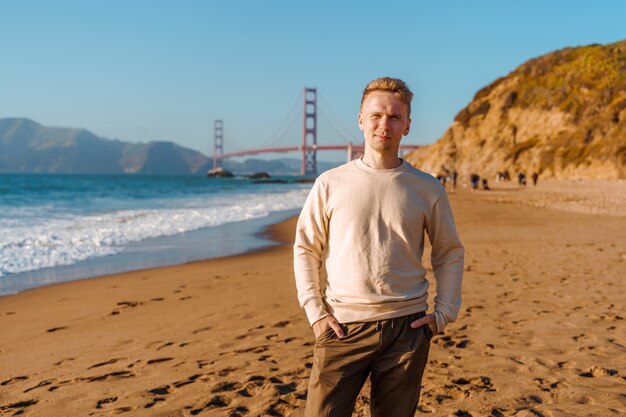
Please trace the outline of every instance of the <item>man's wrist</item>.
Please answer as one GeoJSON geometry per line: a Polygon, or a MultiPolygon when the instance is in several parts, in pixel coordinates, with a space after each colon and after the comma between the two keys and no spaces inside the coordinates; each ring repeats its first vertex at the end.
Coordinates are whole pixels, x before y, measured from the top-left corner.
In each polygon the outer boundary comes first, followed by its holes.
{"type": "Polygon", "coordinates": [[[303,307],[307,316],[309,322],[311,326],[316,322],[329,315],[325,308],[324,304],[321,298],[313,298],[306,302],[306,303],[303,307]]]}
{"type": "Polygon", "coordinates": [[[310,326],[313,327],[317,324],[320,324],[320,322],[330,316],[328,313],[327,315],[326,315],[322,317],[318,320],[317,320],[310,326]]]}

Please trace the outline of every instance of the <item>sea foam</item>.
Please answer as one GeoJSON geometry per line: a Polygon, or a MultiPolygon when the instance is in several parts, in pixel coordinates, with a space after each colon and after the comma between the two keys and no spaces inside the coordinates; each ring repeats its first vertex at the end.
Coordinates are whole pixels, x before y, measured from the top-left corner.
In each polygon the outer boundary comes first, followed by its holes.
{"type": "MultiPolygon", "coordinates": [[[[296,209],[303,205],[308,189],[299,188],[287,191],[263,194],[257,193],[235,193],[165,200],[162,204],[151,202],[152,208],[141,208],[106,211],[99,213],[75,211],[50,212],[46,207],[20,208],[16,213],[6,212],[0,222],[0,276],[77,263],[81,261],[122,252],[127,244],[161,236],[169,236],[203,228],[264,217],[273,212],[296,209]]],[[[217,243],[207,241],[207,245],[217,243]]]]}

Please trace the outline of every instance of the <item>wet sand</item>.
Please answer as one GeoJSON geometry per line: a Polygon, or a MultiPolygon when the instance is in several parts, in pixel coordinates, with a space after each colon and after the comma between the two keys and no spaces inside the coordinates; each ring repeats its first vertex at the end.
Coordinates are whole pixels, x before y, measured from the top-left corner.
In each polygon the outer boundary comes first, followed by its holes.
{"type": "MultiPolygon", "coordinates": [[[[311,364],[313,335],[296,300],[292,269],[291,245],[295,219],[268,228],[268,233],[285,244],[255,253],[55,285],[0,298],[0,415],[49,416],[123,415],[134,416],[301,416],[311,364]]],[[[615,416],[626,415],[626,334],[623,279],[626,275],[626,205],[619,202],[626,197],[626,182],[599,182],[578,188],[555,182],[519,191],[510,186],[491,192],[472,192],[462,189],[450,195],[458,228],[467,251],[463,304],[459,320],[433,339],[418,415],[457,416],[615,416]],[[599,186],[611,195],[606,210],[597,210],[599,186]],[[576,211],[559,203],[560,199],[579,199],[576,211]]],[[[357,415],[367,416],[367,385],[358,401],[357,415]]]]}

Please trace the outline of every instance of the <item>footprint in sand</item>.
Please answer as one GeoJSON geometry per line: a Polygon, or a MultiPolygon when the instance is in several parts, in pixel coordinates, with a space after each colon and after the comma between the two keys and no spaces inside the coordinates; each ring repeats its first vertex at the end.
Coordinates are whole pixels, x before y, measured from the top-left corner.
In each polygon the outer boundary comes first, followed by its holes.
{"type": "Polygon", "coordinates": [[[545,414],[533,408],[528,408],[530,409],[523,409],[518,411],[513,414],[514,417],[548,417],[548,414],[545,414]]]}
{"type": "Polygon", "coordinates": [[[595,377],[608,376],[614,376],[618,375],[618,371],[614,369],[608,369],[600,367],[595,366],[579,374],[582,377],[591,378],[595,377]]]}
{"type": "Polygon", "coordinates": [[[211,390],[212,393],[218,393],[234,391],[239,390],[242,388],[242,384],[238,382],[234,381],[223,381],[225,382],[221,382],[214,386],[211,390]]]}
{"type": "Polygon", "coordinates": [[[59,366],[65,363],[66,362],[74,361],[76,359],[74,358],[65,358],[53,364],[55,366],[59,366]]]}
{"type": "Polygon", "coordinates": [[[244,415],[249,413],[249,409],[247,407],[243,406],[238,406],[234,408],[229,412],[228,417],[241,417],[244,415]]]}
{"type": "Polygon", "coordinates": [[[77,381],[81,381],[85,380],[88,382],[95,382],[107,380],[112,379],[123,379],[135,377],[135,374],[129,371],[117,371],[101,375],[92,377],[82,378],[78,378],[77,381]]]}
{"type": "Polygon", "coordinates": [[[526,400],[526,402],[532,402],[538,404],[543,404],[544,402],[543,398],[542,398],[538,395],[532,394],[534,395],[529,395],[526,400]]]}
{"type": "Polygon", "coordinates": [[[136,307],[143,304],[142,302],[136,301],[122,301],[117,303],[118,307],[113,310],[109,315],[120,315],[123,310],[136,307]]]}
{"type": "Polygon", "coordinates": [[[279,395],[285,395],[296,391],[297,389],[297,383],[293,382],[285,384],[276,384],[275,387],[276,390],[279,395]]]}
{"type": "Polygon", "coordinates": [[[206,409],[220,408],[227,407],[230,403],[230,399],[220,395],[216,395],[209,400],[205,405],[199,408],[193,408],[189,411],[191,415],[198,415],[206,409]]]}
{"type": "Polygon", "coordinates": [[[102,409],[103,407],[103,405],[112,403],[117,401],[118,397],[108,397],[110,398],[105,398],[98,401],[96,407],[98,409],[102,409]]]}
{"type": "Polygon", "coordinates": [[[170,357],[166,357],[164,358],[159,358],[148,360],[147,363],[148,365],[153,364],[155,364],[170,361],[174,359],[175,358],[170,357]]]}
{"type": "Polygon", "coordinates": [[[274,364],[277,364],[277,361],[269,358],[271,358],[271,355],[261,355],[260,357],[259,355],[258,361],[265,362],[265,361],[270,362],[274,364]]]}
{"type": "Polygon", "coordinates": [[[571,386],[565,379],[551,380],[545,380],[541,378],[535,378],[534,381],[537,385],[542,391],[551,393],[552,391],[557,389],[562,386],[567,387],[571,386]]]}
{"type": "Polygon", "coordinates": [[[175,344],[172,342],[166,342],[166,343],[162,345],[157,348],[157,351],[173,345],[175,344]]]}
{"type": "Polygon", "coordinates": [[[33,400],[22,401],[6,405],[7,406],[0,406],[0,411],[13,411],[18,410],[12,415],[19,415],[24,414],[26,408],[27,408],[33,405],[37,404],[38,401],[33,399],[33,400]]]}
{"type": "Polygon", "coordinates": [[[154,397],[151,402],[147,403],[144,407],[145,408],[151,408],[153,407],[160,402],[165,402],[166,400],[166,399],[159,397],[154,397]]]}
{"type": "Polygon", "coordinates": [[[60,327],[54,327],[46,330],[46,332],[50,333],[55,332],[62,330],[64,330],[68,328],[69,327],[62,326],[58,326],[60,327]]]}
{"type": "Polygon", "coordinates": [[[255,395],[259,388],[266,384],[266,377],[259,375],[253,375],[244,383],[243,388],[238,391],[238,395],[245,397],[252,397],[255,395]]]}
{"type": "Polygon", "coordinates": [[[195,382],[203,376],[203,374],[196,374],[187,378],[187,379],[175,382],[172,384],[175,388],[179,388],[183,386],[191,384],[195,382]]]}
{"type": "Polygon", "coordinates": [[[120,301],[122,302],[118,302],[117,305],[122,308],[133,308],[143,303],[136,301],[120,301]]]}
{"type": "Polygon", "coordinates": [[[148,390],[148,392],[154,395],[165,395],[170,394],[171,385],[166,385],[164,386],[155,388],[148,390]]]}
{"type": "Polygon", "coordinates": [[[228,376],[228,375],[237,370],[237,368],[231,367],[226,367],[228,368],[221,369],[218,373],[219,376],[222,377],[228,376]]]}
{"type": "Polygon", "coordinates": [[[118,362],[118,359],[114,359],[116,358],[95,364],[87,368],[87,369],[91,369],[108,365],[118,362]]]}
{"type": "Polygon", "coordinates": [[[20,381],[28,379],[28,376],[16,376],[18,377],[9,378],[9,379],[2,382],[0,382],[0,386],[4,386],[20,381]]]}
{"type": "Polygon", "coordinates": [[[192,331],[192,334],[196,334],[198,333],[207,331],[212,329],[211,325],[206,327],[200,328],[192,331]]]}
{"type": "Polygon", "coordinates": [[[209,366],[213,365],[216,361],[201,360],[197,360],[196,363],[198,367],[198,368],[202,369],[208,366],[209,366]]]}
{"type": "Polygon", "coordinates": [[[255,346],[248,348],[235,350],[234,352],[238,354],[251,352],[254,353],[262,353],[268,350],[269,350],[269,345],[258,345],[260,346],[255,346]]]}
{"type": "Polygon", "coordinates": [[[298,406],[291,404],[283,399],[279,399],[269,405],[269,406],[265,411],[265,413],[271,416],[276,417],[283,417],[288,415],[292,415],[294,410],[298,409],[298,406]]]}
{"type": "MultiPolygon", "coordinates": [[[[432,344],[442,344],[443,348],[448,348],[452,347],[461,348],[466,348],[470,343],[469,339],[456,340],[451,336],[443,336],[433,339],[432,344]]],[[[466,336],[460,336],[459,339],[464,337],[466,336]]]]}
{"type": "Polygon", "coordinates": [[[55,381],[52,379],[47,379],[49,380],[44,380],[38,383],[38,384],[23,391],[25,393],[29,392],[33,390],[47,386],[52,384],[55,381]]]}
{"type": "Polygon", "coordinates": [[[464,390],[481,391],[493,392],[497,391],[490,377],[486,376],[479,376],[477,377],[470,377],[469,379],[463,378],[459,378],[451,382],[458,385],[464,386],[464,390]]]}

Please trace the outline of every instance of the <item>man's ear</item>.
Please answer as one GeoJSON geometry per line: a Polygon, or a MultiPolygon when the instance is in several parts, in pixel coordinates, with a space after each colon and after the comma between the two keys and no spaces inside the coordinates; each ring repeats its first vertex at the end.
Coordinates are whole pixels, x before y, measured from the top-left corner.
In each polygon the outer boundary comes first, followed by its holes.
{"type": "Polygon", "coordinates": [[[359,112],[358,115],[358,125],[360,130],[363,130],[363,117],[361,112],[359,112]]]}
{"type": "Polygon", "coordinates": [[[410,130],[411,119],[409,118],[408,117],[407,125],[405,131],[403,132],[404,136],[407,136],[410,130]]]}

